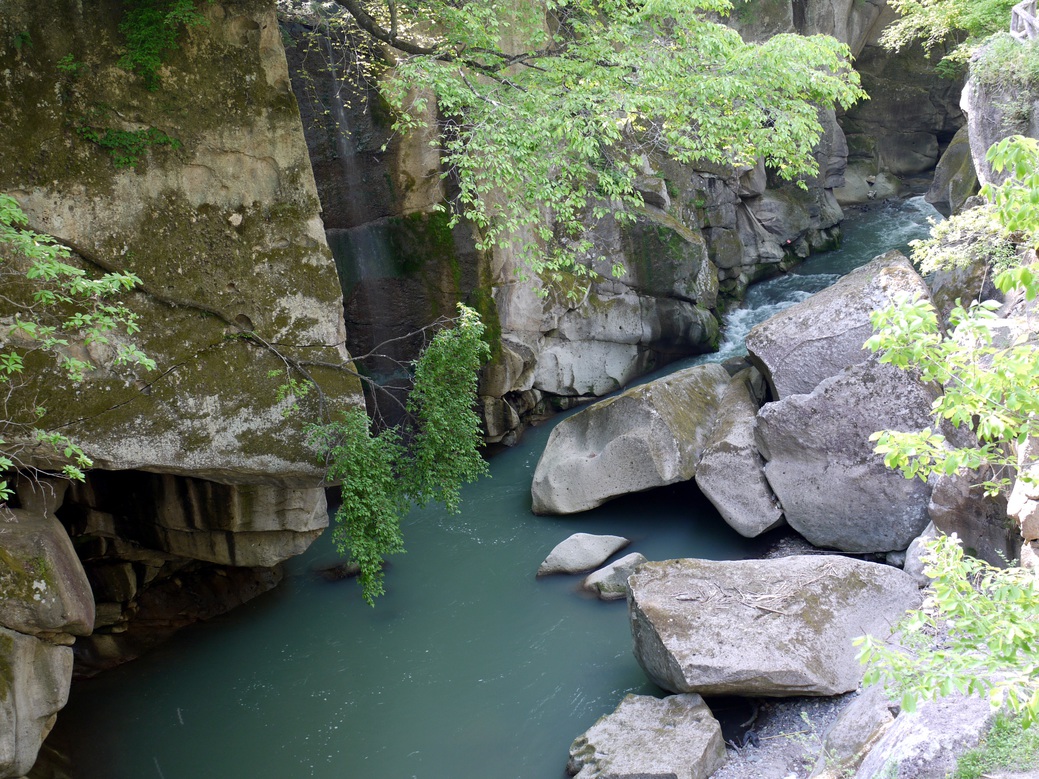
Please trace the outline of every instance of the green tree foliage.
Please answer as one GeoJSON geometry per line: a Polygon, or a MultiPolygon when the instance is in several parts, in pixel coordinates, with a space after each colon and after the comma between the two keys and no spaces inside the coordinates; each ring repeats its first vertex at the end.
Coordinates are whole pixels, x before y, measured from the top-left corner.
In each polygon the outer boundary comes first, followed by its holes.
{"type": "MultiPolygon", "coordinates": [[[[154,368],[154,362],[142,353],[133,342],[117,335],[132,335],[138,331],[135,314],[115,299],[141,282],[131,273],[107,273],[95,278],[69,263],[70,251],[50,237],[27,229],[27,217],[13,198],[0,193],[0,291],[8,311],[0,331],[0,473],[27,466],[20,457],[27,446],[41,445],[68,462],[61,471],[69,478],[83,479],[83,469],[93,464],[81,449],[65,435],[40,425],[48,410],[36,405],[29,418],[20,418],[14,411],[16,397],[34,397],[39,379],[32,367],[48,359],[59,365],[70,382],[81,382],[96,366],[82,355],[76,347],[107,343],[114,348],[113,364],[154,368]]],[[[0,480],[0,500],[8,500],[12,491],[7,478],[0,480]]]]}
{"type": "Polygon", "coordinates": [[[884,30],[881,40],[882,45],[897,51],[915,42],[919,42],[929,51],[941,47],[949,50],[940,63],[940,70],[949,73],[960,73],[972,54],[983,40],[994,33],[1009,29],[1012,7],[1020,0],[889,0],[889,4],[900,16],[884,30]]]}
{"type": "Polygon", "coordinates": [[[711,20],[732,10],[729,0],[574,0],[447,2],[443,0],[336,0],[360,34],[389,51],[393,67],[378,80],[382,94],[396,112],[398,131],[408,131],[424,123],[433,110],[439,118],[441,159],[457,187],[452,214],[469,219],[480,229],[480,249],[507,245],[516,249],[535,272],[562,270],[583,272],[579,260],[593,259],[587,228],[608,215],[628,219],[644,205],[634,183],[644,171],[647,157],[659,153],[681,161],[749,167],[761,156],[786,180],[816,173],[812,149],[821,135],[818,107],[846,106],[864,96],[846,46],[829,37],[780,35],[763,44],[745,44],[735,31],[711,20]]]}
{"type": "MultiPolygon", "coordinates": [[[[1006,487],[1014,477],[1030,480],[1029,472],[1019,472],[1016,448],[1039,433],[1039,354],[1031,326],[1009,343],[1005,334],[998,338],[993,304],[958,305],[952,315],[951,330],[944,334],[931,304],[911,298],[873,316],[875,333],[866,346],[881,353],[882,361],[919,372],[924,380],[941,382],[945,394],[934,403],[935,426],[918,432],[881,431],[873,436],[886,464],[909,478],[987,468],[988,477],[977,477],[992,494],[1006,487]],[[942,420],[970,430],[977,438],[977,446],[955,447],[936,432],[942,420]]],[[[887,682],[902,690],[904,707],[911,711],[919,697],[929,698],[954,691],[987,695],[995,706],[1008,706],[1028,726],[1039,717],[1039,584],[1034,573],[1015,566],[1000,570],[965,555],[954,536],[940,538],[930,545],[926,572],[934,580],[922,610],[911,612],[902,624],[900,646],[888,646],[871,638],[861,639],[862,659],[871,664],[866,680],[887,682]]],[[[1032,257],[1039,232],[1039,178],[1034,169],[1039,160],[1039,147],[1033,139],[1013,138],[993,146],[987,155],[997,172],[1008,172],[1006,183],[985,189],[1002,230],[1001,241],[1011,232],[1032,257]]],[[[1039,292],[1039,280],[1030,266],[1016,266],[1002,271],[994,279],[1000,290],[1034,300],[1039,292]]]]}
{"type": "Polygon", "coordinates": [[[342,483],[342,504],[336,512],[332,540],[360,569],[359,578],[364,599],[370,604],[384,592],[383,562],[387,555],[404,551],[400,520],[412,504],[423,506],[434,500],[457,512],[461,486],[487,473],[487,465],[480,455],[480,421],[474,410],[477,391],[477,372],[490,354],[484,339],[484,327],[475,311],[461,305],[454,326],[438,331],[415,364],[414,385],[407,402],[411,420],[400,428],[387,428],[373,435],[367,415],[357,408],[333,422],[308,427],[310,439],[328,463],[328,480],[342,483]]]}

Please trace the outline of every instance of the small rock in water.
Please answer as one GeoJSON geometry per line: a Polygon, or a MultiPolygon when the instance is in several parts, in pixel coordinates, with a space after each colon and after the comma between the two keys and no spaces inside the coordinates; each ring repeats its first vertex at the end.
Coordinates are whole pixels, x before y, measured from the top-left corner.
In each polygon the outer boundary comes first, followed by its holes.
{"type": "Polygon", "coordinates": [[[596,571],[586,577],[582,584],[582,588],[596,593],[601,600],[616,600],[626,598],[629,591],[628,578],[640,564],[647,562],[647,558],[639,553],[632,553],[603,568],[596,571]]]}
{"type": "Polygon", "coordinates": [[[595,535],[584,533],[576,533],[557,545],[540,566],[537,572],[537,576],[559,573],[577,573],[590,570],[600,565],[613,554],[628,545],[630,541],[623,537],[607,535],[595,535]]]}

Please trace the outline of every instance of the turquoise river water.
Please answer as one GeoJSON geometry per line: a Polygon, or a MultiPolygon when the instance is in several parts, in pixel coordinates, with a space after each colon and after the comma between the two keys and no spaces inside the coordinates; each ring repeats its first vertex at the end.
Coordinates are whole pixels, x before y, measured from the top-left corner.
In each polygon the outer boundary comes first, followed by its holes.
{"type": "MultiPolygon", "coordinates": [[[[579,592],[580,577],[534,577],[538,565],[554,545],[576,531],[619,534],[633,539],[629,549],[655,559],[691,556],[725,560],[753,556],[760,547],[729,529],[694,487],[672,487],[619,500],[571,519],[532,516],[529,489],[533,471],[555,419],[529,431],[519,445],[492,458],[491,477],[465,489],[461,515],[434,510],[413,511],[404,523],[408,553],[395,558],[387,574],[387,593],[372,610],[361,601],[355,581],[328,583],[314,574],[313,567],[336,559],[326,535],[303,556],[288,562],[284,585],[224,617],[188,630],[141,660],[74,685],[70,703],[60,715],[52,743],[70,758],[74,779],[266,779],[298,777],[329,779],[555,779],[563,777],[569,743],[629,693],[662,694],[646,679],[633,658],[625,603],[602,603],[579,592]]],[[[819,289],[875,255],[927,234],[927,218],[938,215],[919,198],[878,206],[847,221],[842,249],[813,258],[794,273],[753,287],[744,306],[726,316],[725,342],[715,361],[741,352],[744,333],[756,322],[819,289]]]]}

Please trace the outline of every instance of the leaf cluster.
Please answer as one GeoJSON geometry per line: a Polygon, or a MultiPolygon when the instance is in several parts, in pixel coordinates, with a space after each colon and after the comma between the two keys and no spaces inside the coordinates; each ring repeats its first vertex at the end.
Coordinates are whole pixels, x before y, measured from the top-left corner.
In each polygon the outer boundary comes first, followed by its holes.
{"type": "Polygon", "coordinates": [[[332,537],[337,548],[359,566],[363,598],[370,604],[384,592],[383,564],[386,556],[404,551],[400,520],[413,503],[420,506],[437,501],[450,511],[458,511],[461,485],[486,474],[487,465],[480,455],[480,420],[474,410],[477,393],[477,371],[489,356],[489,348],[483,339],[484,327],[476,311],[459,304],[459,315],[453,326],[438,331],[414,365],[414,384],[407,402],[410,422],[373,433],[364,410],[354,408],[333,422],[307,426],[310,443],[323,455],[328,468],[328,480],[342,484],[342,503],[336,514],[332,537]]]}
{"type": "MultiPolygon", "coordinates": [[[[995,493],[1007,485],[1018,469],[1014,447],[1039,432],[1039,352],[1027,330],[1008,343],[1000,333],[995,302],[959,304],[950,313],[948,333],[943,331],[932,303],[919,297],[902,296],[894,305],[870,315],[875,334],[867,340],[865,347],[880,354],[881,362],[918,371],[922,379],[940,384],[944,391],[931,408],[936,424],[921,431],[880,431],[870,436],[888,467],[900,470],[905,477],[926,479],[933,473],[954,474],[962,468],[977,471],[988,469],[989,477],[983,482],[987,492],[995,493]],[[978,442],[972,446],[953,447],[938,430],[944,422],[972,431],[978,442]]],[[[996,171],[1009,173],[1005,183],[982,190],[993,203],[974,217],[968,212],[952,225],[932,231],[932,240],[919,247],[932,259],[944,261],[957,249],[941,247],[942,237],[961,236],[965,226],[976,229],[984,238],[971,244],[971,250],[998,249],[994,258],[1005,263],[1017,261],[1017,253],[1005,245],[1021,241],[1035,247],[1039,233],[1039,174],[1033,166],[1039,161],[1039,143],[1017,136],[994,144],[987,156],[996,171]]],[[[1029,302],[1039,296],[1039,279],[1032,268],[1013,264],[995,275],[994,284],[1005,293],[1020,289],[1029,302]]]]}
{"type": "MultiPolygon", "coordinates": [[[[83,479],[83,470],[92,464],[81,448],[63,434],[41,428],[37,424],[47,410],[35,405],[28,420],[15,418],[10,410],[15,394],[29,391],[34,377],[26,372],[30,354],[46,354],[56,359],[69,381],[78,382],[97,366],[78,356],[71,344],[114,344],[114,365],[137,365],[150,370],[156,366],[132,341],[111,342],[117,331],[131,336],[139,331],[136,314],[114,299],[141,283],[138,277],[130,273],[106,273],[96,278],[68,262],[71,251],[53,238],[27,229],[27,217],[13,198],[0,193],[0,294],[5,302],[7,315],[0,336],[0,429],[4,437],[38,441],[69,461],[62,471],[68,478],[83,479]]],[[[18,465],[18,447],[0,438],[0,471],[7,471],[18,465]]],[[[12,492],[6,479],[0,482],[0,500],[6,500],[12,492]]]]}
{"type": "Polygon", "coordinates": [[[1039,719],[1039,584],[1031,573],[1015,566],[1000,569],[965,554],[956,535],[939,537],[927,544],[924,573],[934,580],[921,609],[909,612],[901,624],[898,645],[889,645],[869,636],[857,639],[860,660],[870,665],[864,680],[865,684],[884,683],[901,695],[902,709],[912,713],[920,700],[957,693],[987,697],[995,708],[1005,707],[1020,718],[1026,728],[1039,719]]]}
{"type": "MultiPolygon", "coordinates": [[[[974,471],[989,470],[992,476],[983,482],[987,492],[995,494],[1007,484],[1016,467],[1016,455],[1008,444],[1019,444],[1039,430],[1035,415],[1039,410],[1039,352],[1025,335],[1010,345],[999,345],[994,336],[996,302],[974,303],[966,308],[958,304],[950,314],[951,331],[943,335],[933,304],[917,296],[903,296],[893,305],[870,315],[875,334],[864,345],[872,351],[881,352],[881,362],[917,371],[922,381],[939,383],[945,389],[932,406],[935,425],[919,431],[880,431],[870,436],[887,467],[900,470],[904,477],[925,480],[933,473],[952,475],[963,468],[974,471]],[[973,431],[977,445],[955,447],[939,431],[943,423],[973,431]]],[[[1007,291],[1023,280],[1030,283],[1033,298],[1037,284],[1028,269],[1009,270],[996,277],[997,286],[1007,291]]]]}

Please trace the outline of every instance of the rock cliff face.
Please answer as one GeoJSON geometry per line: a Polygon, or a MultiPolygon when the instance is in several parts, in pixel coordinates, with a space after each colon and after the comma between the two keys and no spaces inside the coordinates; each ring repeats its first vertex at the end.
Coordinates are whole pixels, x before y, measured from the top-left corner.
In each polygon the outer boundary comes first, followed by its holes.
{"type": "MultiPolygon", "coordinates": [[[[264,1],[205,5],[208,24],[190,28],[166,68],[158,91],[145,90],[140,78],[116,67],[121,3],[98,3],[87,12],[78,3],[55,0],[44,10],[38,3],[10,2],[5,9],[7,32],[23,30],[33,45],[3,50],[3,66],[11,78],[0,107],[13,126],[38,128],[38,133],[9,133],[0,142],[0,188],[18,198],[36,230],[51,234],[74,249],[85,267],[134,271],[143,281],[129,303],[140,316],[139,344],[161,367],[154,373],[128,376],[101,369],[77,388],[45,365],[47,389],[36,402],[48,409],[43,426],[64,429],[82,443],[98,466],[113,469],[138,468],[231,482],[314,487],[322,477],[296,425],[285,423],[277,394],[284,367],[281,357],[347,366],[344,325],[338,314],[340,291],[323,234],[316,194],[272,6],[264,1]],[[124,164],[86,136],[137,132],[159,130],[177,144],[148,147],[133,167],[124,164]],[[64,56],[82,64],[73,73],[57,68],[64,56]],[[239,337],[255,332],[256,342],[239,337]]],[[[357,381],[343,370],[314,366],[314,375],[331,401],[341,405],[357,402],[357,381]]],[[[89,353],[88,357],[102,363],[106,355],[89,353]]]]}
{"type": "MultiPolygon", "coordinates": [[[[20,595],[5,586],[0,612],[0,734],[16,733],[17,748],[2,742],[0,776],[22,775],[68,688],[72,636],[99,631],[76,651],[110,664],[125,648],[118,644],[140,613],[171,628],[184,623],[183,587],[195,586],[196,613],[215,614],[272,586],[278,577],[267,568],[305,548],[327,522],[321,470],[302,433],[302,421],[362,402],[345,343],[341,290],[319,214],[320,206],[271,0],[225,0],[200,5],[206,23],[183,30],[154,91],[118,65],[124,4],[113,0],[84,4],[73,0],[8,0],[0,20],[0,69],[6,76],[0,107],[10,131],[0,137],[0,191],[14,195],[36,231],[48,233],[73,250],[73,262],[90,273],[124,269],[139,275],[142,284],[125,298],[142,328],[134,340],[159,366],[154,372],[113,369],[111,346],[74,344],[68,348],[99,368],[77,385],[37,355],[27,366],[35,385],[6,410],[16,420],[40,405],[48,411],[38,424],[74,437],[100,469],[60,500],[44,504],[28,491],[21,494],[23,508],[4,518],[0,580],[23,581],[30,588],[20,595]],[[322,389],[300,400],[299,416],[284,416],[294,399],[278,396],[290,364],[302,367],[322,389]],[[73,530],[87,564],[85,572],[55,515],[73,530]],[[214,576],[210,564],[231,566],[214,576]],[[49,562],[62,549],[63,564],[49,562]],[[100,603],[95,614],[91,585],[100,603]]],[[[43,468],[60,465],[53,454],[29,449],[26,460],[43,468]]]]}

